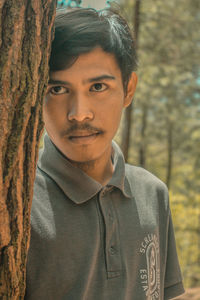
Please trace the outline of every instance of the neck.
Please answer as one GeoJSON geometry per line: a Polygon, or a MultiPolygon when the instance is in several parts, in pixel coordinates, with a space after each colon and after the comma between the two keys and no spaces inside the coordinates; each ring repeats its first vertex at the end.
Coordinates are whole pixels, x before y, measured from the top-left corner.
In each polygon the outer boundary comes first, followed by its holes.
{"type": "Polygon", "coordinates": [[[111,148],[110,151],[106,151],[101,157],[97,159],[92,161],[82,162],[78,162],[70,161],[74,166],[79,168],[89,176],[104,186],[107,184],[112,176],[113,172],[113,166],[111,158],[111,148]]]}

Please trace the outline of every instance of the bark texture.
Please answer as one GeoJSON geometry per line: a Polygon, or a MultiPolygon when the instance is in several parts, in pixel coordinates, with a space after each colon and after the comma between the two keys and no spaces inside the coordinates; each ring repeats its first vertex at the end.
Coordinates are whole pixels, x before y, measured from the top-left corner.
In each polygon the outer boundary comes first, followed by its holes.
{"type": "Polygon", "coordinates": [[[48,78],[48,62],[53,34],[53,27],[56,5],[56,0],[0,0],[0,299],[23,299],[25,288],[25,271],[27,251],[29,245],[30,225],[30,212],[39,142],[43,127],[42,116],[42,102],[48,78]]]}

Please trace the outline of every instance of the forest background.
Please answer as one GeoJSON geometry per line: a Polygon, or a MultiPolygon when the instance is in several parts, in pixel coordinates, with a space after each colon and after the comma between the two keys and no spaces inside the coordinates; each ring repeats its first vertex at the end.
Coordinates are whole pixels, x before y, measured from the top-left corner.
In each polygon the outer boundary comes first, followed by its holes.
{"type": "MultiPolygon", "coordinates": [[[[129,125],[130,132],[128,150],[125,154],[126,160],[131,164],[141,166],[153,173],[166,183],[169,189],[171,207],[180,263],[186,288],[200,286],[200,158],[200,37],[199,33],[200,23],[200,0],[170,0],[166,1],[160,0],[122,0],[117,2],[107,0],[107,5],[119,10],[128,21],[137,39],[138,65],[138,73],[139,81],[131,112],[131,117],[128,125],[126,114],[124,114],[119,131],[115,138],[118,143],[124,148],[126,130],[129,125]]],[[[71,6],[75,5],[88,6],[99,8],[106,5],[105,1],[97,2],[97,1],[58,1],[58,6],[71,6]]]]}
{"type": "MultiPolygon", "coordinates": [[[[200,1],[170,0],[166,1],[158,0],[141,0],[139,17],[134,12],[135,5],[134,1],[125,1],[121,9],[130,24],[135,24],[134,16],[139,18],[138,47],[138,55],[139,63],[138,72],[139,82],[134,101],[134,107],[132,111],[132,120],[128,162],[135,165],[140,165],[156,175],[168,185],[170,196],[170,200],[179,257],[184,280],[185,287],[193,287],[200,286],[200,163],[200,42],[199,30],[200,26],[200,1]]],[[[123,134],[123,123],[117,139],[120,144],[123,134]]]]}
{"type": "Polygon", "coordinates": [[[0,0],[0,80],[0,191],[0,299],[23,299],[25,289],[26,257],[29,244],[30,230],[30,214],[36,163],[38,155],[38,147],[43,127],[42,116],[42,102],[48,80],[48,64],[56,6],[89,6],[99,9],[107,5],[118,9],[128,20],[135,36],[139,62],[138,71],[139,82],[133,105],[125,111],[116,139],[121,146],[127,161],[135,165],[140,165],[156,175],[167,184],[170,194],[170,200],[180,261],[186,288],[192,287],[196,295],[192,297],[190,288],[187,298],[180,299],[200,300],[200,185],[199,181],[200,169],[200,67],[199,51],[200,45],[199,33],[200,23],[200,0],[118,0],[118,4],[112,1],[98,0],[0,0]]]}

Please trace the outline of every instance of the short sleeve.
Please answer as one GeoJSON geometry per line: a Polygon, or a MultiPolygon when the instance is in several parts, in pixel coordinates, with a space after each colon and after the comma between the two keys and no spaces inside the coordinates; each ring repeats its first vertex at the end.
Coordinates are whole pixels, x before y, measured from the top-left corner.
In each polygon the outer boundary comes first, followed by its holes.
{"type": "Polygon", "coordinates": [[[172,221],[171,212],[170,213],[169,218],[168,229],[168,233],[167,254],[166,266],[165,275],[164,297],[165,300],[170,299],[171,299],[184,293],[184,290],[180,268],[177,254],[176,247],[174,232],[172,221]]]}

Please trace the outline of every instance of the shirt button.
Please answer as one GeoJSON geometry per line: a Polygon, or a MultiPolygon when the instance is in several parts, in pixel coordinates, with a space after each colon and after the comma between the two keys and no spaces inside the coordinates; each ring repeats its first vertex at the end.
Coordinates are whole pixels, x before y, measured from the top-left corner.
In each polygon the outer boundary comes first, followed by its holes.
{"type": "Polygon", "coordinates": [[[105,195],[105,191],[103,190],[101,194],[103,198],[105,195]]]}
{"type": "Polygon", "coordinates": [[[112,186],[108,186],[104,187],[104,189],[102,191],[102,196],[105,196],[106,193],[111,191],[112,190],[112,186]]]}
{"type": "Polygon", "coordinates": [[[114,246],[111,246],[109,250],[110,254],[113,255],[116,253],[116,250],[114,246]]]}
{"type": "Polygon", "coordinates": [[[109,192],[113,189],[113,186],[106,186],[105,190],[106,188],[106,191],[110,191],[109,192]]]}

